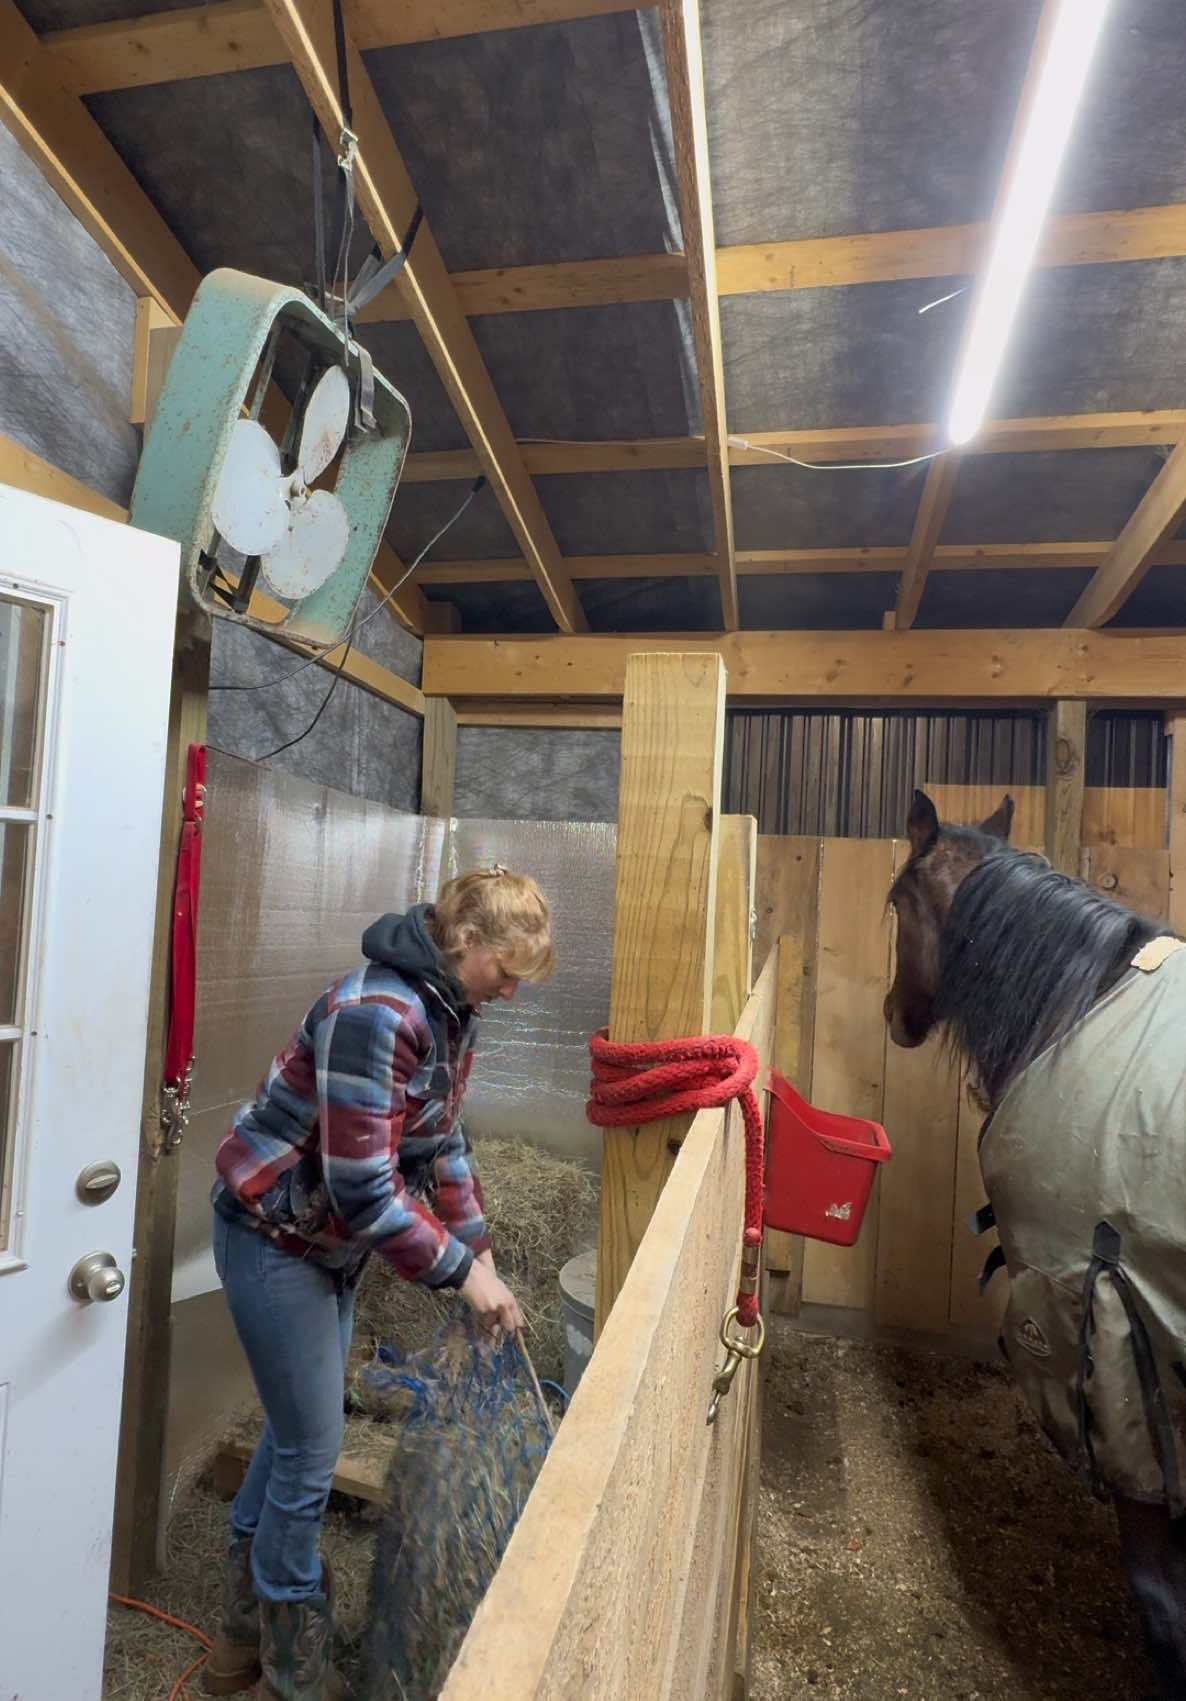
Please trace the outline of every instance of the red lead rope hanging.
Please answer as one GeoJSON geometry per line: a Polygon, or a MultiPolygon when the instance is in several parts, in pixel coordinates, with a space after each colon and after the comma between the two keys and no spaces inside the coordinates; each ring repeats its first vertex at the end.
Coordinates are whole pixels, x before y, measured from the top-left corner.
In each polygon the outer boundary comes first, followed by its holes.
{"type": "MultiPolygon", "coordinates": [[[[590,1039],[593,1079],[586,1113],[589,1121],[601,1127],[637,1125],[740,1100],[745,1126],[746,1154],[745,1220],[740,1284],[735,1317],[742,1328],[761,1327],[757,1294],[763,1223],[764,1145],[761,1113],[752,1087],[759,1065],[757,1052],[747,1041],[721,1035],[642,1044],[612,1044],[603,1029],[590,1039]]],[[[750,1357],[758,1350],[727,1338],[729,1317],[721,1337],[731,1354],[750,1357]]]]}
{"type": "Polygon", "coordinates": [[[205,796],[206,746],[192,743],[187,753],[187,770],[172,917],[170,972],[170,1012],[162,1092],[162,1130],[166,1148],[179,1145],[188,1120],[194,1060],[193,1048],[196,1013],[196,941],[205,796]]]}

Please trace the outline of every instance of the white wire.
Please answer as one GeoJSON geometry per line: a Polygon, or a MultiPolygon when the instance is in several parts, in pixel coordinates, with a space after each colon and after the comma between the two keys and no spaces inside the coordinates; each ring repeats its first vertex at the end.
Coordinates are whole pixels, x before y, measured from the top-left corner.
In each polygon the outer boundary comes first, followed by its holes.
{"type": "Polygon", "coordinates": [[[868,470],[891,470],[923,464],[949,452],[947,448],[942,448],[911,458],[893,461],[866,461],[845,463],[835,462],[813,462],[800,459],[781,451],[762,445],[756,445],[741,437],[730,435],[727,440],[729,446],[765,455],[811,471],[868,470]]]}

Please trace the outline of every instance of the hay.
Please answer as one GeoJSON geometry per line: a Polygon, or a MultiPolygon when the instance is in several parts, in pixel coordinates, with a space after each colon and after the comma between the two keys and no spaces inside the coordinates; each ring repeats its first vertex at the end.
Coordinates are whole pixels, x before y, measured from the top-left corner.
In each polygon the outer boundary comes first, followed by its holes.
{"type": "Polygon", "coordinates": [[[392,1430],[393,1444],[385,1482],[386,1496],[372,1574],[363,1701],[433,1701],[443,1684],[475,1612],[496,1571],[550,1445],[551,1422],[529,1364],[514,1338],[485,1336],[467,1312],[451,1323],[431,1349],[386,1374],[415,1391],[415,1405],[392,1430]]]}
{"type": "MultiPolygon", "coordinates": [[[[585,1168],[517,1140],[485,1139],[477,1145],[477,1159],[486,1199],[486,1211],[498,1271],[515,1293],[525,1316],[527,1342],[541,1377],[559,1379],[562,1370],[564,1339],[558,1276],[565,1262],[594,1243],[596,1232],[596,1191],[585,1168]]],[[[403,1354],[416,1354],[427,1348],[451,1316],[450,1295],[439,1295],[402,1279],[384,1259],[372,1258],[359,1286],[356,1308],[354,1369],[372,1358],[380,1344],[393,1341],[403,1354]]]]}

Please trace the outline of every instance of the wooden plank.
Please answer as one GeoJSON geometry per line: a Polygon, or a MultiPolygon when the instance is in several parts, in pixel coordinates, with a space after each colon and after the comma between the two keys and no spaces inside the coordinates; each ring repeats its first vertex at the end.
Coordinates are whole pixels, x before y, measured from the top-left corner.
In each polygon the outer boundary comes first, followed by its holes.
{"type": "MultiPolygon", "coordinates": [[[[503,410],[450,281],[427,220],[419,228],[414,251],[398,276],[397,286],[502,509],[559,628],[564,632],[585,631],[588,626],[536,493],[522,461],[503,410]]],[[[346,57],[357,147],[354,178],[359,204],[385,259],[397,253],[419,200],[358,49],[347,30],[346,57]]],[[[294,68],[327,136],[338,137],[342,127],[332,12],[313,0],[267,0],[270,13],[290,53],[294,68]]]]}
{"type": "Polygon", "coordinates": [[[1078,876],[1083,838],[1083,808],[1087,718],[1085,701],[1059,700],[1047,713],[1047,774],[1043,841],[1046,855],[1057,870],[1078,876]]]}
{"type": "Polygon", "coordinates": [[[1169,919],[1174,932],[1186,935],[1186,716],[1175,716],[1170,719],[1168,729],[1171,737],[1168,795],[1168,836],[1170,868],[1169,919]]]}
{"type": "Polygon", "coordinates": [[[458,724],[534,728],[568,727],[573,728],[620,729],[622,718],[620,709],[603,705],[559,704],[521,705],[509,703],[471,704],[458,714],[458,724]]]}
{"type": "MultiPolygon", "coordinates": [[[[388,1461],[385,1455],[375,1453],[353,1454],[343,1450],[335,1467],[332,1482],[333,1490],[378,1505],[386,1504],[385,1483],[388,1461]]],[[[252,1444],[232,1439],[223,1442],[215,1456],[213,1467],[214,1486],[219,1493],[230,1496],[238,1490],[254,1450],[252,1444]]]]}
{"type": "Polygon", "coordinates": [[[112,1544],[112,1586],[121,1592],[139,1594],[164,1559],[164,1479],[168,1402],[161,1392],[167,1388],[171,1350],[171,1303],[180,1154],[166,1143],[160,1115],[170,1003],[169,986],[176,867],[183,817],[182,805],[189,746],[205,742],[212,629],[210,617],[180,603],[177,620],[165,766],[157,899],[151,970],[134,1232],[134,1254],[129,1283],[127,1343],[112,1544]]]}
{"type": "MultiPolygon", "coordinates": [[[[283,41],[261,0],[215,0],[173,11],[50,32],[45,39],[66,85],[79,95],[282,64],[288,58],[283,41]]],[[[633,0],[406,0],[396,8],[387,0],[346,0],[344,14],[360,50],[399,45],[631,10],[633,0]]]]}
{"type": "MultiPolygon", "coordinates": [[[[1177,409],[1158,412],[1067,415],[990,422],[964,454],[1071,450],[1172,444],[1186,434],[1186,414],[1177,409]]],[[[730,436],[729,466],[777,467],[786,454],[807,462],[892,460],[923,454],[936,441],[940,427],[929,424],[774,431],[730,436]]],[[[525,464],[532,476],[691,468],[703,465],[703,441],[694,437],[659,437],[578,442],[519,443],[525,464]]],[[[481,469],[472,449],[416,452],[406,457],[404,483],[472,480],[481,469]]],[[[1069,554],[1056,564],[1097,566],[1114,540],[1097,543],[1049,543],[940,546],[936,554],[947,564],[971,551],[984,551],[989,565],[995,550],[1010,564],[1013,552],[1023,547],[1038,553],[1081,551],[1083,560],[1069,554]]],[[[874,560],[892,555],[898,572],[906,552],[901,548],[891,551],[835,550],[837,557],[871,556],[874,560]]],[[[738,552],[738,559],[753,558],[764,552],[738,552]]],[[[799,551],[781,552],[794,561],[799,551]]]]}
{"type": "MultiPolygon", "coordinates": [[[[1069,697],[1164,706],[1186,704],[1186,635],[1102,633],[1064,629],[966,630],[744,632],[716,637],[680,636],[680,651],[720,655],[728,670],[730,698],[737,700],[876,704],[882,702],[1023,702],[1069,697]]],[[[621,699],[628,656],[671,648],[672,638],[652,635],[584,637],[429,638],[425,641],[423,687],[431,696],[477,697],[621,699]]]]}
{"type": "Polygon", "coordinates": [[[0,0],[0,119],[138,296],[152,296],[177,323],[183,318],[199,280],[196,268],[80,99],[62,88],[57,64],[11,0],[0,0]]]}
{"type": "Polygon", "coordinates": [[[422,740],[420,814],[448,819],[453,816],[457,737],[457,715],[448,699],[430,698],[426,700],[422,740]]]}
{"type": "Polygon", "coordinates": [[[735,560],[715,243],[698,0],[658,0],[682,230],[687,261],[692,326],[718,570],[723,628],[732,631],[740,626],[735,560]]]}
{"type": "MultiPolygon", "coordinates": [[[[884,1095],[886,1034],[882,1005],[888,987],[889,930],[884,901],[893,879],[894,840],[827,839],[822,843],[819,900],[819,932],[813,1072],[813,1102],[829,1111],[881,1121],[884,1095]]],[[[841,1248],[813,1240],[805,1246],[803,1302],[868,1310],[874,1301],[878,1222],[877,1185],[875,1181],[858,1244],[841,1248]]]]}
{"type": "Polygon", "coordinates": [[[990,783],[959,785],[925,782],[923,788],[931,798],[942,821],[963,825],[977,825],[993,814],[1007,791],[1014,799],[1015,809],[1011,832],[1011,843],[1021,849],[1039,849],[1044,845],[1045,817],[1045,791],[1043,787],[1016,787],[990,783]]]}
{"type": "Polygon", "coordinates": [[[965,1081],[961,1081],[958,1103],[958,1123],[954,1223],[951,1253],[949,1321],[954,1328],[984,1330],[987,1339],[996,1340],[1008,1296],[1008,1282],[1002,1273],[981,1294],[978,1279],[989,1253],[999,1241],[995,1229],[976,1237],[967,1226],[967,1219],[987,1201],[979,1166],[978,1141],[986,1113],[970,1099],[965,1081]]]}
{"type": "MultiPolygon", "coordinates": [[[[441,1701],[557,1701],[594,1694],[601,1701],[722,1700],[732,1689],[708,1687],[722,1668],[716,1645],[728,1627],[712,1609],[729,1546],[718,1537],[720,1508],[737,1495],[745,1368],[712,1428],[704,1422],[711,1381],[721,1355],[715,1334],[736,1282],[743,1188],[739,1144],[723,1128],[723,1112],[702,1111],[693,1123],[673,1173],[519,1524],[442,1692],[441,1701]]],[[[773,1018],[774,960],[769,961],[736,1030],[768,1058],[773,1018]]]]}
{"type": "Polygon", "coordinates": [[[1084,791],[1083,818],[1083,844],[1108,843],[1144,849],[1164,849],[1167,841],[1167,793],[1162,787],[1086,787],[1084,791]]]}
{"type": "MultiPolygon", "coordinates": [[[[627,667],[623,717],[609,1034],[616,1043],[651,1042],[704,1033],[711,1014],[719,836],[713,826],[719,820],[724,721],[725,675],[718,658],[668,653],[632,657],[627,667]]],[[[690,1123],[686,1116],[641,1127],[604,1130],[596,1306],[597,1332],[604,1327],[690,1123]]]]}
{"type": "MultiPolygon", "coordinates": [[[[820,853],[820,840],[812,837],[760,835],[758,840],[757,911],[757,957],[762,962],[776,949],[779,955],[777,1012],[773,1064],[806,1095],[810,1097],[814,1035],[820,853]]],[[[766,1233],[766,1264],[771,1273],[771,1306],[777,1312],[792,1313],[797,1310],[801,1294],[804,1251],[802,1238],[772,1230],[766,1233]]]]}
{"type": "Polygon", "coordinates": [[[1132,594],[1153,563],[1154,553],[1177,529],[1186,511],[1186,443],[1180,443],[1161,469],[1105,559],[1067,617],[1067,627],[1100,627],[1112,619],[1132,594]]]}
{"type": "Polygon", "coordinates": [[[710,1024],[712,1033],[732,1034],[753,986],[754,953],[751,923],[756,885],[757,822],[749,815],[722,815],[719,825],[718,866],[713,957],[713,975],[710,1024]]]}
{"type": "MultiPolygon", "coordinates": [[[[1112,546],[1103,541],[1095,543],[1038,543],[939,545],[934,551],[932,568],[945,571],[1081,569],[1098,566],[1112,546]]],[[[894,547],[736,551],[737,572],[743,576],[850,573],[902,573],[906,564],[906,550],[894,547]]],[[[666,577],[715,577],[716,557],[701,553],[565,557],[564,566],[573,580],[666,577]]],[[[532,577],[526,563],[518,557],[486,560],[461,560],[427,563],[416,571],[417,585],[445,585],[524,582],[532,577]]],[[[1174,539],[1157,551],[1156,564],[1186,566],[1186,539],[1174,539]]],[[[530,470],[530,452],[525,457],[530,470]]]]}
{"type": "Polygon", "coordinates": [[[948,451],[932,462],[927,472],[908,548],[893,614],[893,630],[907,630],[914,623],[957,478],[962,457],[948,451]]]}
{"type": "MultiPolygon", "coordinates": [[[[934,1035],[923,1046],[910,1050],[886,1043],[883,1123],[894,1154],[881,1177],[875,1279],[875,1315],[879,1325],[942,1334],[948,1326],[959,1118],[960,1072],[940,1038],[934,1035]]],[[[900,839],[895,845],[894,870],[897,875],[909,856],[909,843],[900,839]]]]}
{"type": "MultiPolygon", "coordinates": [[[[723,247],[716,252],[717,286],[721,297],[914,279],[965,276],[975,272],[988,246],[988,225],[968,225],[867,233],[723,247]]],[[[613,305],[623,301],[664,300],[688,295],[688,270],[684,256],[658,253],[611,260],[571,261],[458,273],[456,279],[467,314],[479,315],[572,306],[613,305]]],[[[1186,206],[1174,205],[1068,215],[1051,220],[1046,238],[1035,258],[1036,267],[1087,265],[1176,256],[1186,253],[1186,206]]],[[[393,293],[377,298],[363,318],[385,319],[404,316],[393,293]]]]}
{"type": "Polygon", "coordinates": [[[116,521],[127,520],[127,509],[53,465],[11,437],[0,433],[0,482],[116,521]]]}
{"type": "Polygon", "coordinates": [[[1170,907],[1170,853],[1165,849],[1135,849],[1112,845],[1094,845],[1084,848],[1081,870],[1083,879],[1107,896],[1157,920],[1168,920],[1170,907]]]}
{"type": "Polygon", "coordinates": [[[132,386],[129,420],[134,425],[147,426],[180,330],[172,318],[152,296],[137,299],[134,340],[132,386]]]}

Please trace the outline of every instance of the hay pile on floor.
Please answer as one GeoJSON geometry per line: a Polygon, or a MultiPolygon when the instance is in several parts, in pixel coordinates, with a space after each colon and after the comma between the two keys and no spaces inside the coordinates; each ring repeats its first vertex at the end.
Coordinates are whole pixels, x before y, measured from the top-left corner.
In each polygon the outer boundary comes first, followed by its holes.
{"type": "MultiPolygon", "coordinates": [[[[596,1237],[596,1191],[585,1168],[517,1140],[487,1139],[478,1142],[476,1152],[497,1268],[518,1299],[526,1320],[526,1339],[540,1377],[559,1379],[562,1370],[564,1338],[558,1275],[569,1258],[593,1245],[596,1237]]],[[[404,1354],[417,1353],[429,1345],[449,1316],[448,1298],[403,1280],[383,1258],[372,1258],[359,1286],[356,1308],[354,1368],[371,1359],[378,1345],[393,1341],[404,1354]]]]}
{"type": "Polygon", "coordinates": [[[392,1429],[392,1446],[386,1477],[386,1502],[375,1553],[362,1701],[433,1701],[442,1687],[475,1612],[491,1582],[540,1469],[552,1437],[549,1416],[518,1342],[505,1336],[493,1343],[464,1311],[429,1350],[389,1374],[414,1393],[414,1405],[392,1429]]]}

